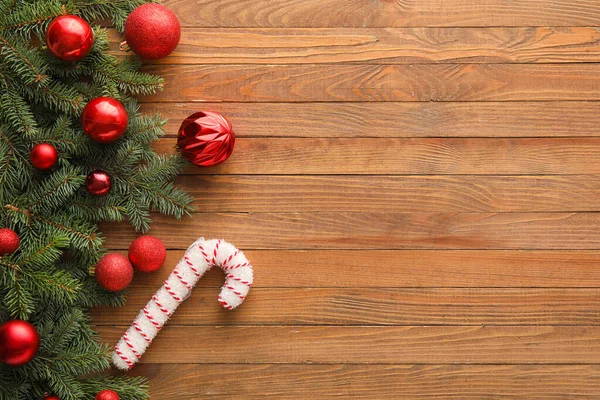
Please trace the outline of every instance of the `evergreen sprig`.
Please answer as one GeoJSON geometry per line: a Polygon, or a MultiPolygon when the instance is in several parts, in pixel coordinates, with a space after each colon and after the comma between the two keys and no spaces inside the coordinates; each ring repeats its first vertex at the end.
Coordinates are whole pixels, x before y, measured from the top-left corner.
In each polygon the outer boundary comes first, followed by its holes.
{"type": "Polygon", "coordinates": [[[91,326],[88,308],[95,306],[121,306],[125,300],[125,293],[110,293],[100,287],[90,272],[103,253],[103,238],[97,223],[126,221],[139,231],[147,231],[154,211],[181,218],[190,212],[191,197],[171,183],[184,164],[180,155],[157,155],[151,143],[163,136],[164,120],[158,115],[143,115],[133,96],[152,94],[162,89],[163,79],[140,71],[141,63],[135,57],[117,58],[109,54],[109,35],[103,25],[111,24],[121,32],[128,14],[147,0],[0,0],[0,227],[9,227],[19,234],[21,244],[17,253],[0,257],[0,323],[16,318],[27,319],[35,325],[41,336],[41,347],[33,361],[15,369],[0,364],[0,400],[39,400],[46,393],[52,393],[64,400],[90,400],[102,389],[116,390],[123,400],[147,399],[147,383],[141,378],[105,376],[103,372],[109,365],[109,350],[91,326]],[[90,54],[80,62],[69,64],[54,58],[45,48],[45,31],[55,17],[73,13],[99,26],[94,27],[95,42],[90,54]],[[97,96],[111,96],[122,102],[128,111],[129,121],[127,133],[114,144],[101,145],[88,138],[81,130],[80,114],[87,101],[97,96]],[[30,164],[29,153],[34,145],[44,142],[53,144],[61,154],[59,163],[52,172],[39,172],[30,164]],[[85,176],[98,168],[111,174],[113,186],[109,194],[102,197],[89,196],[85,188],[85,176]]]}

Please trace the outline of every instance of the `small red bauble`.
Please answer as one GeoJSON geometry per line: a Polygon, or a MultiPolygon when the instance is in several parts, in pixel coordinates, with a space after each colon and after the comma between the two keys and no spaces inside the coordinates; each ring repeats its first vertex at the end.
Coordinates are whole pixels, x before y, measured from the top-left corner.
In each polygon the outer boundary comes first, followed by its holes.
{"type": "Polygon", "coordinates": [[[58,152],[56,148],[52,145],[48,143],[40,143],[33,147],[30,153],[30,160],[33,166],[37,169],[45,171],[53,168],[57,164],[58,160],[58,152]]]}
{"type": "Polygon", "coordinates": [[[19,366],[29,363],[35,356],[39,347],[40,341],[40,337],[35,327],[29,322],[21,320],[11,320],[0,326],[0,362],[4,363],[11,366],[19,366]]]}
{"type": "Polygon", "coordinates": [[[82,114],[82,127],[85,133],[96,142],[101,143],[111,143],[117,140],[123,135],[127,128],[128,122],[128,116],[125,108],[118,100],[108,97],[101,97],[90,100],[84,108],[82,114]]]}
{"type": "Polygon", "coordinates": [[[100,392],[95,396],[95,400],[120,400],[120,396],[114,391],[110,390],[104,390],[100,392]]]}
{"type": "Polygon", "coordinates": [[[87,175],[86,182],[86,188],[89,193],[95,196],[102,196],[107,194],[110,190],[112,185],[112,181],[109,175],[104,171],[100,170],[96,170],[87,175]]]}
{"type": "Polygon", "coordinates": [[[159,59],[167,56],[174,51],[179,42],[181,31],[180,24],[175,14],[168,8],[160,4],[151,3],[138,6],[128,17],[124,26],[124,33],[127,44],[134,53],[145,59],[159,59]]]}
{"type": "Polygon", "coordinates": [[[62,60],[70,62],[78,61],[86,57],[92,48],[94,41],[93,31],[88,23],[80,17],[72,15],[65,15],[57,18],[49,25],[46,35],[46,43],[48,48],[54,56],[62,60]]]}
{"type": "Polygon", "coordinates": [[[193,114],[184,120],[179,129],[177,144],[184,158],[195,165],[207,167],[216,165],[225,161],[233,152],[235,141],[235,135],[229,121],[219,113],[206,111],[193,114]]]}
{"type": "Polygon", "coordinates": [[[133,268],[127,257],[116,253],[112,253],[104,256],[100,259],[95,269],[95,276],[99,284],[108,291],[116,292],[124,289],[131,283],[133,276],[133,268]]]}
{"type": "Polygon", "coordinates": [[[148,235],[144,235],[134,240],[129,249],[129,259],[136,269],[142,272],[153,272],[161,268],[165,261],[166,257],[166,250],[164,245],[158,238],[148,235]]]}
{"type": "Polygon", "coordinates": [[[11,229],[7,228],[0,228],[0,256],[11,254],[18,250],[20,245],[20,241],[19,237],[16,232],[11,229]]]}

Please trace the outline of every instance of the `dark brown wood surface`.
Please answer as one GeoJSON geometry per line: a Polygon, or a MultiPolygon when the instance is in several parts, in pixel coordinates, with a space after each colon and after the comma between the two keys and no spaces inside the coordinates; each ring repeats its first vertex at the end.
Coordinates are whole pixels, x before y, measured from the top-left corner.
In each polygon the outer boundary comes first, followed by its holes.
{"type": "MultiPolygon", "coordinates": [[[[114,343],[172,269],[189,244],[199,236],[224,238],[243,249],[256,267],[256,282],[245,304],[232,313],[221,308],[215,300],[224,277],[216,270],[207,274],[130,374],[149,377],[152,399],[319,399],[323,398],[472,400],[489,399],[597,399],[600,395],[600,27],[600,3],[594,0],[318,0],[167,0],[183,24],[181,44],[174,54],[147,67],[166,78],[165,91],[142,100],[142,109],[168,117],[167,135],[155,145],[160,152],[174,152],[179,123],[198,110],[218,110],[232,121],[238,138],[233,156],[222,166],[206,169],[187,167],[177,182],[194,196],[197,212],[182,222],[156,215],[151,233],[161,238],[169,250],[166,265],[158,273],[135,275],[125,307],[93,310],[93,319],[106,342],[114,343]]],[[[123,225],[102,227],[108,248],[124,254],[137,233],[123,225]]],[[[112,49],[116,54],[120,37],[112,32],[112,49]]]]}

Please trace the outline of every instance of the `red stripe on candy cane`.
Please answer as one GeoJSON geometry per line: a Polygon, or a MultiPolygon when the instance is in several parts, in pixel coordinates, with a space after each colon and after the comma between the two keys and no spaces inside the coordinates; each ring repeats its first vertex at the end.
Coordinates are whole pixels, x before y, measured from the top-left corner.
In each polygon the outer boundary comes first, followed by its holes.
{"type": "Polygon", "coordinates": [[[172,297],[173,299],[179,303],[183,300],[177,295],[177,294],[170,286],[168,282],[168,280],[167,280],[164,282],[164,286],[167,291],[172,297]]]}
{"type": "Polygon", "coordinates": [[[115,353],[128,365],[128,369],[132,369],[134,365],[134,363],[127,357],[122,352],[118,347],[119,346],[115,346],[115,353]]]}
{"type": "Polygon", "coordinates": [[[188,290],[192,290],[192,286],[185,280],[178,269],[174,269],[173,273],[179,280],[188,290]]]}
{"type": "Polygon", "coordinates": [[[126,332],[123,337],[124,340],[133,353],[138,359],[141,358],[141,354],[137,351],[135,347],[131,342],[128,336],[127,332],[126,332]]]}
{"type": "Polygon", "coordinates": [[[156,304],[161,311],[169,317],[171,316],[171,312],[167,309],[159,302],[157,294],[156,293],[153,295],[153,299],[156,304]]]}
{"type": "Polygon", "coordinates": [[[152,339],[144,332],[137,322],[138,321],[134,321],[132,325],[140,335],[144,338],[147,343],[151,343],[152,339]]]}
{"type": "Polygon", "coordinates": [[[159,330],[163,327],[162,326],[158,321],[156,321],[148,309],[146,305],[143,310],[144,313],[147,319],[156,327],[157,331],[161,331],[159,330]]]}

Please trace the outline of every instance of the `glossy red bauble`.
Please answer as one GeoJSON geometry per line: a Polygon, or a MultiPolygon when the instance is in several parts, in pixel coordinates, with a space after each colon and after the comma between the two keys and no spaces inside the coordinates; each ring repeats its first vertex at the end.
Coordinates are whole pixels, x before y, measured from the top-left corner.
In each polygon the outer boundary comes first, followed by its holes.
{"type": "Polygon", "coordinates": [[[125,107],[118,100],[108,97],[101,97],[90,100],[84,108],[82,114],[82,127],[85,133],[96,142],[104,144],[113,142],[117,140],[123,135],[127,128],[128,122],[128,116],[125,107]]]}
{"type": "Polygon", "coordinates": [[[62,60],[70,62],[78,61],[86,57],[92,48],[94,42],[94,38],[92,29],[88,23],[80,17],[72,15],[64,15],[55,19],[49,26],[46,33],[46,43],[48,48],[54,56],[62,60]]]}
{"type": "Polygon", "coordinates": [[[29,363],[35,356],[40,344],[40,337],[35,327],[29,322],[21,320],[11,320],[0,326],[0,362],[4,363],[11,366],[19,366],[29,363]]]}
{"type": "Polygon", "coordinates": [[[0,228],[0,256],[11,254],[18,250],[20,245],[20,241],[19,237],[16,232],[11,229],[7,228],[0,228]]]}
{"type": "Polygon", "coordinates": [[[57,396],[51,395],[48,395],[44,396],[42,400],[62,400],[57,396]]]}
{"type": "Polygon", "coordinates": [[[120,400],[120,396],[114,391],[110,390],[104,390],[100,392],[95,396],[95,400],[120,400]]]}
{"type": "Polygon", "coordinates": [[[144,59],[159,59],[167,56],[174,51],[179,42],[181,31],[180,24],[175,14],[168,8],[160,4],[152,3],[139,6],[128,16],[124,26],[124,33],[127,44],[132,51],[144,59]]]}
{"type": "Polygon", "coordinates": [[[193,114],[184,120],[179,129],[177,144],[184,158],[195,165],[204,167],[213,166],[222,163],[232,154],[235,143],[235,135],[229,121],[219,113],[206,111],[193,114]]]}
{"type": "Polygon", "coordinates": [[[133,268],[127,257],[116,253],[110,253],[101,258],[95,268],[95,276],[99,284],[108,291],[116,292],[124,289],[131,283],[133,276],[133,268]]]}
{"type": "Polygon", "coordinates": [[[165,261],[166,257],[166,250],[164,245],[161,240],[153,236],[145,235],[134,240],[129,249],[129,259],[136,270],[143,272],[153,272],[161,268],[165,261]]]}
{"type": "Polygon", "coordinates": [[[33,147],[30,153],[30,159],[31,163],[36,169],[45,171],[53,168],[57,164],[58,160],[58,152],[56,148],[52,145],[48,143],[40,143],[33,147]]]}
{"type": "Polygon", "coordinates": [[[102,196],[107,194],[110,190],[112,185],[112,181],[110,176],[104,171],[100,170],[96,170],[87,175],[86,182],[86,188],[89,193],[95,196],[102,196]]]}

